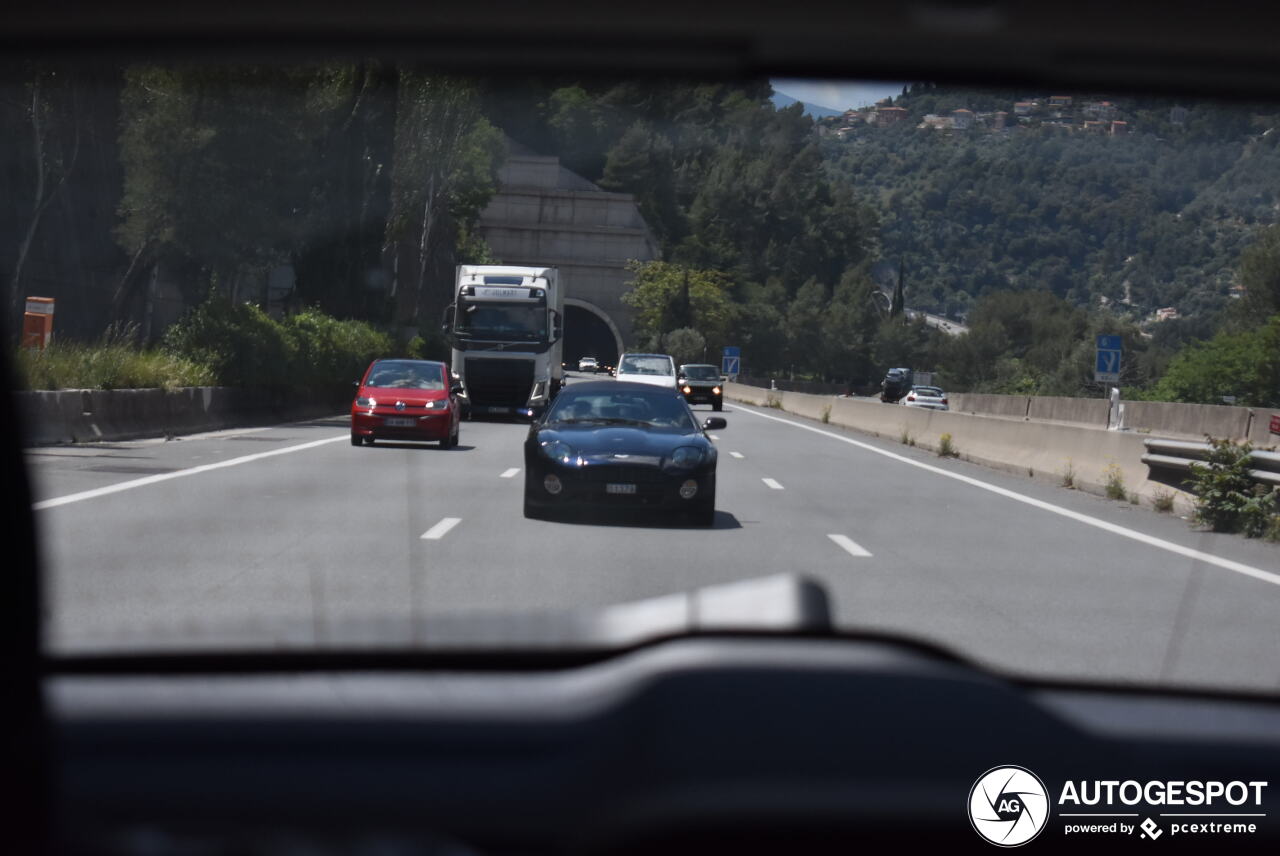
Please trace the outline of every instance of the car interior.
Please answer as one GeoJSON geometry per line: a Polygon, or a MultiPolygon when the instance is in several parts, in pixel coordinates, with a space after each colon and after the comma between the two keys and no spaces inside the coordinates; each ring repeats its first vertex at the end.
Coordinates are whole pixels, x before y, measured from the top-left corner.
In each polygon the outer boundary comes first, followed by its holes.
{"type": "MultiPolygon", "coordinates": [[[[405,647],[334,628],[334,645],[303,651],[46,654],[40,629],[47,607],[19,413],[11,395],[0,428],[11,540],[0,600],[8,692],[0,782],[5,811],[4,851],[15,854],[487,854],[836,853],[989,849],[972,831],[963,805],[977,774],[997,763],[1023,763],[1047,779],[1174,777],[1280,782],[1280,700],[1273,695],[1070,683],[995,674],[951,651],[906,638],[835,630],[827,593],[798,566],[765,577],[568,615],[457,617],[440,632],[449,644],[405,647]]],[[[479,67],[512,77],[562,71],[735,79],[773,76],[1127,86],[1146,91],[1188,91],[1229,98],[1280,97],[1280,8],[1243,2],[1138,4],[932,0],[904,3],[681,4],[660,0],[627,8],[580,2],[427,4],[392,3],[99,3],[54,1],[13,11],[3,28],[9,71],[47,56],[76,61],[146,57],[276,61],[335,54],[404,56],[459,74],[479,67]]],[[[1280,820],[1261,817],[1258,834],[1240,845],[1277,852],[1280,820]]],[[[1168,839],[1130,846],[1180,847],[1168,839]]],[[[1063,841],[1029,843],[1049,851],[1063,841]]]]}

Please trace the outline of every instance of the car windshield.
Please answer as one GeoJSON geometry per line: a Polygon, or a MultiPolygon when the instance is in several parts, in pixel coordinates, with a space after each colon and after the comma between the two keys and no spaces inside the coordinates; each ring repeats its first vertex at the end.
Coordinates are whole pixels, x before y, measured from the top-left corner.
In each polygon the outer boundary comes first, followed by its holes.
{"type": "MultiPolygon", "coordinates": [[[[0,82],[0,255],[45,579],[49,653],[309,650],[363,645],[369,626],[393,646],[432,645],[438,616],[574,611],[787,570],[828,586],[838,629],[921,638],[997,671],[1032,678],[1277,692],[1280,620],[1280,104],[1166,91],[1050,89],[1037,79],[973,82],[811,80],[599,74],[450,74],[403,56],[209,62],[194,57],[6,64],[0,82]],[[525,458],[531,425],[546,423],[593,441],[648,442],[651,430],[697,432],[698,485],[624,479],[636,492],[596,495],[625,516],[616,526],[525,514],[524,499],[556,501],[525,458]],[[723,392],[677,390],[674,366],[723,392]],[[367,387],[455,392],[421,397],[361,393],[367,387]],[[899,406],[913,384],[929,406],[899,406]]],[[[529,42],[511,54],[556,52],[559,42],[529,42]]]]}
{"type": "Polygon", "coordinates": [[[380,361],[373,366],[365,386],[380,388],[401,388],[436,391],[441,391],[446,388],[444,372],[444,367],[438,364],[423,362],[400,362],[380,361]]]}
{"type": "Polygon", "coordinates": [[[630,374],[653,375],[665,375],[670,376],[672,372],[672,367],[669,359],[661,357],[635,356],[626,356],[619,366],[619,371],[630,374]]]}
{"type": "Polygon", "coordinates": [[[682,399],[669,393],[640,391],[566,392],[560,396],[546,417],[546,425],[621,424],[680,430],[686,432],[695,431],[696,427],[682,399]]]}

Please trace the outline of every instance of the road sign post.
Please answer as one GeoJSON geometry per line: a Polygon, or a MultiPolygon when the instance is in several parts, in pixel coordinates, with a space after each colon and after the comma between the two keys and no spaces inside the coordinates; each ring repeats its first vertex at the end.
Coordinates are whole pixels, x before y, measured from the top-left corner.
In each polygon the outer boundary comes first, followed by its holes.
{"type": "Polygon", "coordinates": [[[740,371],[740,348],[735,346],[727,346],[723,348],[722,363],[722,374],[735,381],[740,371]]]}
{"type": "Polygon", "coordinates": [[[1102,335],[1097,337],[1095,368],[1095,381],[1101,383],[1119,383],[1122,359],[1122,337],[1115,335],[1102,335]]]}

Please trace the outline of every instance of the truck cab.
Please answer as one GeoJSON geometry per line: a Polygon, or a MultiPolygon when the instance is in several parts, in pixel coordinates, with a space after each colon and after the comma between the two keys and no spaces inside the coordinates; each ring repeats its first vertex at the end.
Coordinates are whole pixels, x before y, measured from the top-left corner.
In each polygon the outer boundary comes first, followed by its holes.
{"type": "Polygon", "coordinates": [[[557,394],[562,384],[563,297],[555,267],[531,267],[459,265],[453,303],[446,309],[443,328],[451,343],[454,379],[463,387],[459,399],[465,418],[483,414],[537,417],[557,394]]]}

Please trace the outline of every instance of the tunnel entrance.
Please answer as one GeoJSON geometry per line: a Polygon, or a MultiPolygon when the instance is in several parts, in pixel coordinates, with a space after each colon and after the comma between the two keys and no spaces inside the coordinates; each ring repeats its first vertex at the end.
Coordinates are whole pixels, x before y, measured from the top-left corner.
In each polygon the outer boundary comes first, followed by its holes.
{"type": "Polygon", "coordinates": [[[580,304],[565,302],[563,360],[571,369],[575,369],[580,358],[586,356],[593,356],[603,365],[616,366],[619,353],[619,345],[614,328],[598,313],[580,304]]]}

